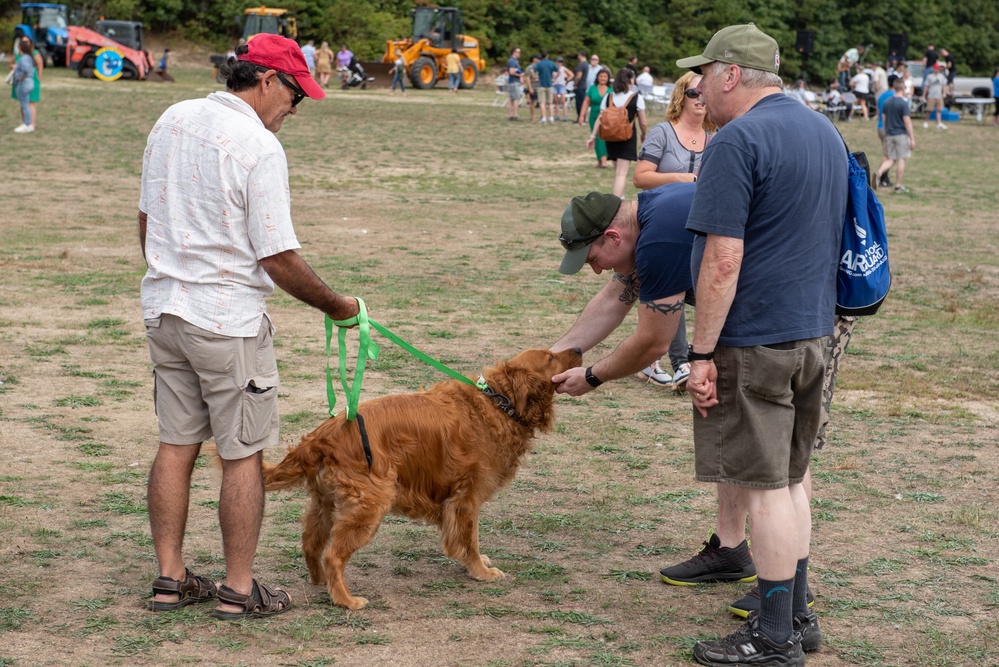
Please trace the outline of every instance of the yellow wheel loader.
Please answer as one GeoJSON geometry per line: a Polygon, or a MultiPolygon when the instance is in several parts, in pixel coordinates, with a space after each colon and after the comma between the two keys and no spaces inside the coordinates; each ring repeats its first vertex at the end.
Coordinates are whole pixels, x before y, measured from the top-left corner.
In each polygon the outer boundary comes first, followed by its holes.
{"type": "Polygon", "coordinates": [[[397,58],[396,51],[401,51],[406,67],[406,74],[415,88],[424,89],[433,88],[439,79],[447,80],[446,57],[454,48],[461,57],[461,75],[459,87],[465,89],[474,89],[479,73],[485,71],[486,64],[481,55],[479,41],[473,37],[465,34],[462,14],[459,9],[451,7],[434,8],[420,6],[412,10],[413,20],[412,38],[386,41],[386,52],[380,62],[362,64],[368,76],[375,78],[367,84],[386,88],[391,82],[393,76],[388,73],[397,58]]]}

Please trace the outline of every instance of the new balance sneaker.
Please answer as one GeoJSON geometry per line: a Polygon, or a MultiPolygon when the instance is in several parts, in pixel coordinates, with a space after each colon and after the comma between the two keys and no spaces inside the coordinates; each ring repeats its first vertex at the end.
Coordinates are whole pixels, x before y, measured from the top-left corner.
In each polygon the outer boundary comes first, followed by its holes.
{"type": "Polygon", "coordinates": [[[635,375],[637,378],[659,386],[670,386],[673,380],[669,373],[662,370],[659,365],[658,360],[635,375]]]}
{"type": "MultiPolygon", "coordinates": [[[[751,613],[759,611],[760,607],[759,587],[755,587],[750,591],[738,600],[730,604],[727,609],[734,615],[744,618],[748,618],[751,613]]],[[[807,607],[812,608],[814,604],[814,597],[809,587],[806,592],[807,607]]]]}
{"type": "Polygon", "coordinates": [[[795,633],[784,643],[774,642],[759,629],[759,620],[755,615],[734,633],[719,640],[696,642],[693,652],[694,658],[701,664],[714,667],[743,666],[791,667],[805,667],[805,658],[799,633],[795,633]]]}
{"type": "Polygon", "coordinates": [[[673,386],[676,391],[684,391],[690,372],[690,364],[685,362],[675,371],[672,380],[673,386]]]}
{"type": "Polygon", "coordinates": [[[800,643],[803,651],[810,652],[817,650],[820,646],[822,641],[822,634],[817,620],[817,616],[814,612],[799,613],[793,616],[793,626],[794,632],[798,634],[800,638],[800,643]]]}
{"type": "Polygon", "coordinates": [[[904,186],[900,185],[896,185],[894,191],[897,194],[903,194],[908,193],[911,191],[909,189],[904,186]]]}
{"type": "Polygon", "coordinates": [[[708,542],[704,542],[704,549],[688,560],[677,565],[665,568],[660,571],[662,580],[668,584],[686,586],[719,581],[738,581],[748,583],[756,580],[757,574],[746,540],[734,548],[721,547],[718,535],[712,534],[708,542]]]}

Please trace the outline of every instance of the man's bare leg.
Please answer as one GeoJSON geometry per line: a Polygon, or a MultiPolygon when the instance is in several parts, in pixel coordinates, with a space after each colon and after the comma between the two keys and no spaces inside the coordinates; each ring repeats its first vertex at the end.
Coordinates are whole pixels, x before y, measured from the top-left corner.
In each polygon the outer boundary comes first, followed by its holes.
{"type": "MultiPolygon", "coordinates": [[[[219,505],[219,515],[226,566],[226,585],[238,593],[248,595],[252,592],[252,566],[259,538],[264,506],[264,490],[261,466],[262,452],[258,452],[246,458],[222,461],[223,477],[219,505]]],[[[222,604],[218,608],[223,611],[241,611],[236,607],[222,604]]]]}
{"type": "MultiPolygon", "coordinates": [[[[158,452],[150,471],[147,487],[147,507],[152,538],[161,576],[184,582],[186,576],[182,548],[188,515],[191,477],[195,462],[201,447],[201,443],[190,445],[176,445],[160,442],[158,452]]],[[[156,594],[154,600],[167,602],[179,600],[178,594],[167,595],[156,594]]]]}

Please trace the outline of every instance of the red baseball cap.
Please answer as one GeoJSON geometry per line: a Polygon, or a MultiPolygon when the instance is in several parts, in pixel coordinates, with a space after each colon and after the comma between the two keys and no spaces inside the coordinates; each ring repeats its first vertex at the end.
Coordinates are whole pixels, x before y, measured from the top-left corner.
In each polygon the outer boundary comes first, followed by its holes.
{"type": "Polygon", "coordinates": [[[933,64],[933,69],[939,69],[941,68],[941,64],[938,62],[933,64]]]}
{"type": "Polygon", "coordinates": [[[315,81],[309,71],[307,63],[300,47],[294,40],[276,34],[258,34],[247,42],[248,53],[238,55],[238,60],[253,63],[292,76],[299,87],[309,97],[317,100],[325,98],[325,92],[315,81]]]}

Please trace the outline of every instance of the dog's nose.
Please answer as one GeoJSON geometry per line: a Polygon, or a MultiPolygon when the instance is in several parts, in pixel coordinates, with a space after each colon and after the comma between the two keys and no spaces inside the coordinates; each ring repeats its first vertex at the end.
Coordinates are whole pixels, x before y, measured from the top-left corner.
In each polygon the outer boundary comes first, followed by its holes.
{"type": "Polygon", "coordinates": [[[576,355],[581,357],[582,356],[582,352],[581,348],[577,347],[576,347],[572,349],[576,355]]]}

